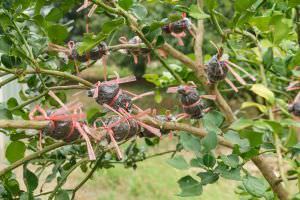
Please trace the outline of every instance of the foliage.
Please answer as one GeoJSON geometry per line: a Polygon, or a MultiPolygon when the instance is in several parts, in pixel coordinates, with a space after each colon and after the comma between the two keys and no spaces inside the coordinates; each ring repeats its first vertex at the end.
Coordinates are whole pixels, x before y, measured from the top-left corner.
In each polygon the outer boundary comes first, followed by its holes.
{"type": "MultiPolygon", "coordinates": [[[[286,190],[281,183],[288,187],[290,180],[300,179],[299,123],[297,118],[288,112],[288,103],[293,101],[296,92],[286,92],[286,88],[291,80],[299,80],[300,50],[299,46],[300,30],[300,2],[296,0],[249,0],[223,1],[212,0],[195,2],[191,1],[147,1],[121,0],[116,2],[96,0],[91,2],[99,5],[91,20],[91,32],[83,34],[82,30],[83,14],[74,12],[83,1],[39,0],[28,0],[14,1],[5,0],[0,2],[0,34],[1,76],[5,77],[0,84],[2,86],[14,80],[27,88],[17,91],[20,101],[12,97],[0,105],[1,120],[27,120],[31,103],[40,104],[46,107],[59,107],[59,104],[49,97],[48,91],[75,82],[87,87],[92,87],[91,83],[76,76],[75,63],[71,61],[64,61],[59,54],[48,51],[48,43],[64,45],[73,38],[78,41],[77,50],[80,56],[91,50],[103,41],[116,48],[120,36],[132,37],[138,35],[146,47],[151,49],[151,55],[157,68],[144,74],[144,78],[155,86],[156,92],[155,100],[160,103],[163,97],[159,94],[167,87],[193,81],[201,94],[217,94],[216,104],[206,101],[213,109],[200,120],[188,120],[174,128],[177,144],[175,149],[158,155],[173,154],[166,161],[169,165],[179,170],[186,170],[186,175],[178,180],[178,185],[181,190],[178,196],[185,197],[201,195],[207,185],[216,183],[220,178],[239,181],[237,192],[244,199],[273,198],[287,199],[283,194],[286,190]],[[238,64],[257,79],[255,83],[243,77],[249,83],[239,87],[239,94],[234,93],[223,81],[210,88],[203,80],[206,76],[205,67],[202,62],[206,63],[217,51],[211,43],[221,47],[231,62],[238,64]],[[173,38],[161,31],[162,26],[181,19],[181,12],[185,12],[192,22],[191,29],[196,28],[196,38],[184,37],[185,46],[178,46],[173,38]],[[275,160],[278,167],[280,177],[272,181],[260,167],[265,179],[253,175],[245,166],[250,160],[269,153],[275,160]],[[159,53],[160,49],[166,50],[166,44],[177,48],[179,53],[175,54],[169,51],[169,57],[165,59],[159,53]],[[228,154],[217,153],[218,143],[233,148],[228,154]],[[203,22],[206,32],[203,36],[197,28],[203,22]],[[277,181],[279,186],[269,185],[273,181],[277,181]],[[197,51],[197,45],[201,46],[202,52],[197,51]],[[185,152],[193,153],[191,157],[186,156],[185,152]],[[203,57],[203,61],[197,57],[200,53],[203,57]],[[203,46],[198,39],[203,37],[203,46]]],[[[137,169],[138,163],[157,155],[147,155],[144,147],[134,138],[124,146],[125,159],[119,160],[106,143],[92,143],[97,150],[97,161],[87,160],[87,149],[80,139],[70,144],[45,137],[42,150],[38,149],[39,135],[16,128],[4,127],[1,132],[9,137],[10,141],[4,153],[10,166],[0,171],[0,197],[4,199],[38,199],[38,195],[49,195],[49,199],[68,199],[73,198],[82,185],[98,170],[112,168],[116,164],[122,164],[127,168],[137,169]],[[66,190],[63,186],[69,176],[77,167],[87,174],[86,179],[74,189],[66,190]],[[26,189],[20,188],[20,182],[12,171],[20,162],[23,168],[23,179],[26,189]],[[37,186],[56,181],[57,185],[50,193],[38,193],[37,186]],[[43,181],[40,176],[50,166],[51,171],[43,181]],[[34,171],[30,165],[35,165],[34,171]]],[[[102,109],[87,109],[88,122],[91,126],[98,117],[106,117],[102,109]]],[[[120,52],[110,51],[109,62],[117,65],[129,63],[125,56],[119,56],[120,52]]],[[[145,138],[147,149],[159,144],[159,138],[145,138]]],[[[54,92],[64,102],[68,102],[65,88],[54,92]]],[[[290,190],[290,197],[297,197],[300,193],[290,190]]],[[[80,62],[79,67],[81,71],[88,67],[80,62]]],[[[228,75],[235,85],[239,82],[228,75]]]]}

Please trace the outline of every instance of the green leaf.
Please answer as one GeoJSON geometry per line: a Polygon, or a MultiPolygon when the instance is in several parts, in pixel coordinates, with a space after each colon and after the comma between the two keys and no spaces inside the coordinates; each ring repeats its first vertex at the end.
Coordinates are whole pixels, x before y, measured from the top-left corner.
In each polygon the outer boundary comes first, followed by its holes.
{"type": "Polygon", "coordinates": [[[194,151],[196,153],[200,152],[201,148],[201,143],[199,138],[192,135],[184,132],[180,134],[180,141],[183,146],[186,150],[194,151]]]}
{"type": "Polygon", "coordinates": [[[271,18],[270,16],[260,16],[258,17],[252,17],[249,21],[249,23],[253,26],[257,27],[260,31],[265,32],[270,30],[269,27],[269,25],[271,18]]]}
{"type": "Polygon", "coordinates": [[[4,108],[1,108],[0,106],[0,119],[13,119],[12,114],[8,109],[4,108]]]}
{"type": "Polygon", "coordinates": [[[275,44],[279,44],[282,40],[287,39],[289,39],[286,37],[290,34],[289,33],[293,31],[293,29],[291,25],[289,25],[289,23],[286,18],[282,15],[274,15],[271,20],[270,23],[270,29],[272,30],[273,36],[273,41],[275,44]]]}
{"type": "Polygon", "coordinates": [[[206,166],[203,164],[203,159],[198,157],[197,158],[193,158],[190,162],[190,165],[193,167],[201,167],[202,168],[206,166]]]}
{"type": "Polygon", "coordinates": [[[237,180],[237,181],[241,180],[240,172],[240,168],[234,168],[230,169],[230,168],[223,164],[219,164],[215,171],[219,173],[221,177],[232,180],[237,180]]]}
{"type": "Polygon", "coordinates": [[[269,47],[265,53],[264,52],[263,59],[263,65],[267,68],[268,68],[272,65],[273,61],[273,51],[272,47],[269,47]]]}
{"type": "Polygon", "coordinates": [[[221,155],[221,159],[224,163],[226,165],[232,168],[237,168],[239,165],[239,157],[237,155],[233,154],[227,156],[225,155],[221,155]]]}
{"type": "Polygon", "coordinates": [[[185,170],[189,168],[189,165],[183,157],[184,156],[179,155],[181,156],[175,156],[175,157],[168,160],[167,159],[167,163],[177,169],[181,170],[185,170]]]}
{"type": "Polygon", "coordinates": [[[204,115],[203,119],[205,128],[206,127],[210,125],[208,124],[211,124],[215,126],[216,127],[220,127],[223,123],[225,119],[222,113],[219,112],[214,110],[214,111],[209,112],[205,115],[204,115]]]}
{"type": "Polygon", "coordinates": [[[245,188],[247,192],[256,197],[263,197],[268,188],[264,181],[261,179],[257,178],[253,176],[248,176],[250,175],[246,176],[245,176],[242,181],[245,188]]]}
{"type": "Polygon", "coordinates": [[[37,188],[38,184],[38,177],[32,172],[28,169],[26,165],[24,165],[23,168],[23,176],[24,182],[26,186],[29,193],[31,193],[37,188]]]}
{"type": "Polygon", "coordinates": [[[65,26],[58,24],[52,24],[54,25],[50,25],[47,29],[47,32],[50,39],[53,43],[63,43],[68,37],[68,33],[69,35],[67,28],[65,26]]]}
{"type": "Polygon", "coordinates": [[[231,130],[229,130],[224,136],[224,138],[233,144],[238,145],[239,149],[240,152],[243,153],[249,151],[250,147],[250,144],[248,140],[246,139],[241,139],[239,134],[231,130]]]}
{"type": "Polygon", "coordinates": [[[268,109],[267,108],[267,107],[261,104],[253,102],[243,102],[241,106],[241,109],[243,109],[251,107],[255,107],[259,109],[262,113],[266,113],[268,109]]]}
{"type": "Polygon", "coordinates": [[[148,12],[147,10],[143,5],[139,4],[136,4],[132,6],[131,10],[136,17],[141,20],[143,19],[147,16],[148,12]]]}
{"type": "Polygon", "coordinates": [[[105,22],[102,27],[102,32],[105,34],[110,34],[110,33],[118,28],[119,28],[125,23],[124,18],[117,18],[119,19],[115,19],[108,22],[105,22]]]}
{"type": "Polygon", "coordinates": [[[1,63],[7,68],[12,68],[20,65],[21,63],[21,59],[17,57],[13,56],[10,56],[5,54],[1,56],[1,63]]]}
{"type": "Polygon", "coordinates": [[[184,176],[186,177],[182,177],[178,182],[179,185],[181,189],[181,193],[177,195],[183,197],[197,196],[201,195],[203,190],[202,185],[202,184],[190,176],[184,176]]]}
{"type": "Polygon", "coordinates": [[[156,40],[156,42],[155,46],[157,47],[161,47],[165,42],[164,37],[161,35],[159,35],[156,40]]]}
{"type": "Polygon", "coordinates": [[[57,8],[53,8],[48,14],[45,18],[46,21],[57,22],[63,17],[63,13],[61,9],[57,8]]]}
{"type": "Polygon", "coordinates": [[[91,124],[96,120],[96,119],[105,115],[105,113],[101,113],[98,107],[92,107],[88,109],[86,113],[87,113],[87,119],[90,125],[91,124]]]}
{"type": "Polygon", "coordinates": [[[14,108],[14,107],[18,106],[18,103],[16,99],[12,97],[13,98],[10,98],[7,102],[8,109],[14,108]]]}
{"type": "Polygon", "coordinates": [[[204,0],[205,6],[208,6],[206,7],[210,10],[212,10],[218,6],[218,4],[217,0],[206,0],[205,2],[204,0]]]}
{"type": "Polygon", "coordinates": [[[208,172],[201,172],[196,175],[198,176],[202,179],[201,180],[202,185],[205,185],[214,183],[219,179],[219,175],[218,174],[211,171],[206,171],[208,172]]]}
{"type": "Polygon", "coordinates": [[[90,50],[99,44],[103,41],[108,37],[108,35],[101,32],[97,35],[95,35],[91,33],[84,34],[84,36],[83,40],[78,46],[77,50],[80,55],[81,55],[86,52],[90,50]]]}
{"type": "Polygon", "coordinates": [[[250,6],[256,2],[256,0],[236,0],[234,4],[235,10],[239,12],[242,12],[249,8],[250,6]]]}
{"type": "Polygon", "coordinates": [[[200,20],[205,19],[210,17],[211,16],[207,14],[201,9],[196,5],[191,5],[190,8],[189,14],[192,18],[200,20]]]}
{"type": "Polygon", "coordinates": [[[202,160],[204,165],[210,168],[214,167],[214,166],[216,162],[216,160],[214,156],[210,154],[206,154],[204,155],[202,160]]]}
{"type": "Polygon", "coordinates": [[[215,149],[218,143],[217,135],[215,131],[209,131],[208,133],[201,141],[204,148],[207,152],[213,149],[215,149]]]}
{"type": "Polygon", "coordinates": [[[118,3],[123,9],[127,10],[133,5],[134,1],[132,0],[119,0],[118,3]]]}
{"type": "Polygon", "coordinates": [[[11,163],[13,163],[23,158],[25,154],[26,146],[23,142],[19,141],[12,141],[8,146],[6,150],[6,156],[7,160],[11,163]]]}
{"type": "Polygon", "coordinates": [[[229,128],[234,130],[238,130],[236,131],[244,129],[253,125],[253,120],[241,118],[237,120],[232,124],[231,125],[229,128]]]}
{"type": "Polygon", "coordinates": [[[288,0],[288,6],[291,7],[295,7],[300,5],[300,0],[288,0]]]}
{"type": "Polygon", "coordinates": [[[8,38],[4,37],[5,36],[0,36],[0,53],[5,54],[8,52],[9,52],[9,51],[11,47],[11,43],[8,38]]]}
{"type": "Polygon", "coordinates": [[[263,141],[262,136],[263,138],[263,133],[250,130],[242,130],[240,133],[241,138],[245,138],[248,139],[249,142],[251,147],[255,147],[261,145],[263,141]]]}
{"type": "Polygon", "coordinates": [[[63,190],[59,190],[56,195],[55,198],[55,200],[69,200],[70,199],[67,191],[63,190]]]}
{"type": "Polygon", "coordinates": [[[269,89],[268,88],[261,84],[255,84],[251,87],[251,91],[252,91],[258,95],[264,98],[270,103],[273,105],[275,102],[275,97],[273,92],[269,89]]]}
{"type": "Polygon", "coordinates": [[[16,196],[17,195],[20,193],[20,189],[18,181],[15,179],[10,179],[6,182],[6,186],[10,193],[11,193],[16,196]]]}

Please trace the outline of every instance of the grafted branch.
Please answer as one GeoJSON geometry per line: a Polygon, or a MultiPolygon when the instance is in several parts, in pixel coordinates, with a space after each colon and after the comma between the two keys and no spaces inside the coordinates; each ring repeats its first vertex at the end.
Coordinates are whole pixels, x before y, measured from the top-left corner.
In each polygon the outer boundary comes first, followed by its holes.
{"type": "MultiPolygon", "coordinates": [[[[273,170],[263,158],[262,156],[257,156],[251,159],[259,169],[271,186],[273,190],[278,196],[282,200],[288,200],[288,194],[281,184],[279,180],[280,178],[276,177],[273,170]]],[[[171,122],[162,122],[148,117],[144,119],[144,122],[155,127],[166,130],[172,130],[185,131],[190,133],[198,137],[202,138],[206,136],[207,132],[202,128],[198,128],[191,126],[187,124],[171,122]]],[[[39,121],[17,120],[18,121],[12,120],[0,120],[0,128],[10,128],[33,129],[41,129],[48,125],[48,121],[39,121]]],[[[23,159],[16,162],[10,166],[0,171],[0,176],[16,168],[26,162],[37,158],[43,154],[61,146],[68,145],[64,142],[59,142],[47,147],[40,151],[28,156],[23,159]]],[[[226,140],[222,136],[218,136],[218,140],[219,144],[232,149],[234,145],[226,140]]]]}

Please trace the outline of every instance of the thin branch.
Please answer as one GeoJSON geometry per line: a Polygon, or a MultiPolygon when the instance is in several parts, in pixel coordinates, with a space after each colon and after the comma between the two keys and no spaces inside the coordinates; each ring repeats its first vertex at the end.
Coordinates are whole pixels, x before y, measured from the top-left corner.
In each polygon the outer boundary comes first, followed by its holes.
{"type": "MultiPolygon", "coordinates": [[[[69,144],[65,143],[66,142],[57,142],[57,143],[50,145],[41,150],[34,153],[24,158],[13,163],[9,166],[5,168],[0,171],[0,177],[11,171],[29,161],[34,159],[38,158],[44,154],[55,149],[69,144]]],[[[25,127],[29,127],[29,125],[33,125],[32,126],[31,128],[35,128],[42,125],[41,124],[40,122],[34,121],[34,123],[33,123],[29,121],[28,122],[27,126],[22,126],[25,127]],[[35,123],[37,124],[34,124],[35,123]]]]}
{"type": "Polygon", "coordinates": [[[102,157],[101,155],[96,161],[94,166],[91,170],[79,184],[72,190],[73,192],[72,197],[71,199],[73,200],[75,197],[77,191],[89,180],[94,173],[98,167],[98,163],[101,161],[102,157]]]}
{"type": "Polygon", "coordinates": [[[62,86],[50,87],[49,90],[47,89],[42,93],[30,99],[15,107],[9,110],[11,110],[12,111],[21,109],[26,106],[32,103],[45,96],[49,91],[50,90],[54,91],[61,90],[71,90],[76,89],[74,90],[81,89],[87,89],[89,88],[85,86],[75,85],[70,85],[68,86],[62,86]]]}
{"type": "Polygon", "coordinates": [[[156,157],[168,154],[176,152],[178,150],[168,150],[170,151],[166,151],[162,152],[147,156],[146,157],[145,159],[153,158],[156,157]]]}
{"type": "Polygon", "coordinates": [[[13,111],[21,109],[26,106],[32,103],[45,96],[48,92],[48,90],[45,91],[38,95],[30,99],[15,107],[10,109],[10,111],[13,111]]]}
{"type": "Polygon", "coordinates": [[[65,173],[64,173],[62,178],[61,178],[51,194],[48,199],[51,200],[52,200],[59,189],[61,189],[61,188],[70,174],[78,167],[84,163],[87,162],[91,161],[87,158],[83,158],[85,159],[82,159],[75,164],[65,173]]]}
{"type": "Polygon", "coordinates": [[[25,70],[13,69],[9,69],[0,66],[0,71],[3,71],[8,72],[11,74],[17,74],[15,75],[22,74],[36,74],[40,73],[43,74],[51,75],[61,77],[71,80],[75,81],[84,85],[88,87],[92,87],[94,85],[88,81],[85,80],[79,77],[66,72],[62,72],[53,70],[40,69],[39,72],[35,71],[37,70],[29,69],[25,70]]]}
{"type": "Polygon", "coordinates": [[[0,83],[0,88],[5,85],[19,78],[17,77],[19,76],[14,75],[10,77],[1,82],[0,83]]]}

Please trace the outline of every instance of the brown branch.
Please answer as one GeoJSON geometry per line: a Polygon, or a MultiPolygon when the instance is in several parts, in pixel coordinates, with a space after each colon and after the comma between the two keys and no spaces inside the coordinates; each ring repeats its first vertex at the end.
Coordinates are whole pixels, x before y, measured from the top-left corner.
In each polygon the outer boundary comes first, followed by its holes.
{"type": "Polygon", "coordinates": [[[263,175],[270,185],[273,191],[278,197],[281,200],[288,200],[288,193],[280,182],[278,177],[275,175],[274,171],[270,166],[268,162],[264,160],[262,156],[257,156],[253,158],[252,159],[253,163],[256,165],[263,175]]]}

